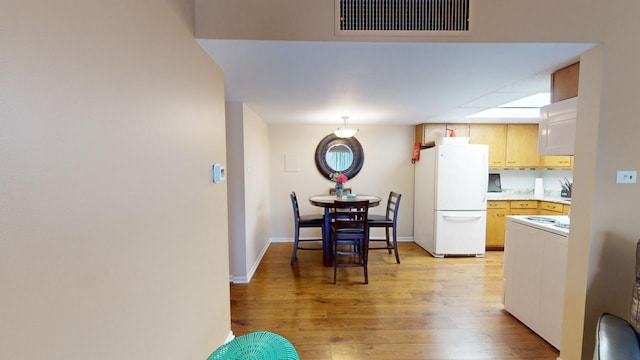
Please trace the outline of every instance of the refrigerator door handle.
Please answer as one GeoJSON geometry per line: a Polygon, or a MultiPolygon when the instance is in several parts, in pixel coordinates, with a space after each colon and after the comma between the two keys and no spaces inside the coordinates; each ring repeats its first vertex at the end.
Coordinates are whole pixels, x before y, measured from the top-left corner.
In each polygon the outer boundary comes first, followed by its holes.
{"type": "Polygon", "coordinates": [[[473,219],[480,219],[483,217],[480,215],[443,215],[443,218],[460,219],[466,219],[464,220],[473,219]]]}

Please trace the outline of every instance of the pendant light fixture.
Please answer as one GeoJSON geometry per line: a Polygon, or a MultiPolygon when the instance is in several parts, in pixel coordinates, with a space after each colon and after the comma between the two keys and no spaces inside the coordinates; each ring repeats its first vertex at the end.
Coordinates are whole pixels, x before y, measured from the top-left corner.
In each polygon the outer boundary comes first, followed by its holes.
{"type": "Polygon", "coordinates": [[[349,138],[355,135],[358,131],[358,129],[353,129],[348,127],[347,124],[348,116],[343,116],[342,118],[344,122],[344,126],[343,128],[339,128],[333,131],[333,132],[337,137],[344,138],[349,138]]]}

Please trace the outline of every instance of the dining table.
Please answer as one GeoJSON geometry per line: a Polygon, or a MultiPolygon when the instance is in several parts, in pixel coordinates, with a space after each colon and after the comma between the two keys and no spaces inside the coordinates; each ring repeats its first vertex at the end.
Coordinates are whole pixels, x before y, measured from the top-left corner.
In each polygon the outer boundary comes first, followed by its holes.
{"type": "Polygon", "coordinates": [[[324,266],[333,266],[333,261],[331,245],[330,227],[331,219],[330,210],[334,205],[336,201],[348,202],[352,202],[368,200],[369,207],[375,207],[379,205],[381,201],[381,197],[370,195],[361,195],[336,197],[336,195],[313,195],[308,198],[311,205],[324,208],[324,219],[322,231],[322,244],[323,262],[324,266]]]}

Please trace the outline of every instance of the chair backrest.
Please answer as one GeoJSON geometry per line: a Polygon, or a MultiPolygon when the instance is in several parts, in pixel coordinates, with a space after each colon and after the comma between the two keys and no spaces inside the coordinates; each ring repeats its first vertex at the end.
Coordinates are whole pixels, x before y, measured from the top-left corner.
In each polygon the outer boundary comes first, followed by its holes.
{"type": "MultiPolygon", "coordinates": [[[[330,195],[334,195],[336,194],[336,190],[335,187],[331,187],[333,188],[329,188],[329,193],[330,195]]],[[[343,193],[350,193],[352,192],[352,188],[344,188],[343,191],[343,193]]]]}
{"type": "Polygon", "coordinates": [[[388,198],[386,211],[386,215],[387,219],[392,220],[396,224],[398,211],[402,194],[396,193],[392,191],[391,191],[388,198]]]}
{"type": "Polygon", "coordinates": [[[299,211],[299,207],[296,194],[294,190],[290,193],[290,197],[293,209],[294,217],[294,221],[297,223],[299,221],[300,215],[299,211]]]}
{"type": "Polygon", "coordinates": [[[367,231],[367,220],[369,204],[369,200],[359,201],[342,201],[336,200],[331,209],[332,222],[332,226],[337,229],[347,229],[367,231]]]}

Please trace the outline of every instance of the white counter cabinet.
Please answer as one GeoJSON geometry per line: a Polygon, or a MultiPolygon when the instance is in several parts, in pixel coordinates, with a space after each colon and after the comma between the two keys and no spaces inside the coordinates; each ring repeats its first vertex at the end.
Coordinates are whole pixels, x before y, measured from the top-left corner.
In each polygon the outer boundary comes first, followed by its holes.
{"type": "Polygon", "coordinates": [[[563,313],[567,247],[567,236],[547,231],[520,223],[508,217],[506,227],[503,280],[503,301],[505,309],[556,348],[560,348],[563,313]]]}

